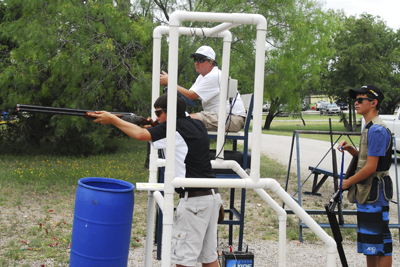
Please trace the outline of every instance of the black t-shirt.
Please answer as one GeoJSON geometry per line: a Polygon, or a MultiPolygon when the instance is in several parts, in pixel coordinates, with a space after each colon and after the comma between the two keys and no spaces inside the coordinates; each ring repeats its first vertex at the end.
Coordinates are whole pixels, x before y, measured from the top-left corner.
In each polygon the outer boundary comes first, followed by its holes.
{"type": "MultiPolygon", "coordinates": [[[[212,169],[209,156],[209,138],[205,126],[201,121],[193,119],[188,116],[183,118],[177,117],[176,123],[175,164],[175,176],[182,178],[214,178],[216,177],[212,169]]],[[[167,143],[166,136],[166,132],[167,122],[163,122],[155,127],[148,128],[152,138],[152,145],[158,149],[163,149],[165,153],[167,143]]],[[[207,190],[211,188],[185,188],[186,191],[207,190]]],[[[184,191],[177,187],[176,192],[180,193],[184,191]]]]}

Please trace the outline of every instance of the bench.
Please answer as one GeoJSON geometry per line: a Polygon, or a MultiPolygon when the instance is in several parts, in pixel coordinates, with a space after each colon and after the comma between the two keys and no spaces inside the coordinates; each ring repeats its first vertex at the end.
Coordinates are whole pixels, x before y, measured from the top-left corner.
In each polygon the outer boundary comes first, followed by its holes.
{"type": "MultiPolygon", "coordinates": [[[[309,170],[311,170],[311,173],[314,174],[314,178],[311,192],[304,192],[304,194],[321,196],[320,192],[319,194],[318,192],[321,187],[324,183],[329,177],[333,177],[333,172],[325,169],[311,166],[309,166],[309,170]],[[319,175],[323,175],[319,182],[318,183],[318,179],[319,175]]],[[[345,175],[344,173],[343,176],[345,175]]]]}

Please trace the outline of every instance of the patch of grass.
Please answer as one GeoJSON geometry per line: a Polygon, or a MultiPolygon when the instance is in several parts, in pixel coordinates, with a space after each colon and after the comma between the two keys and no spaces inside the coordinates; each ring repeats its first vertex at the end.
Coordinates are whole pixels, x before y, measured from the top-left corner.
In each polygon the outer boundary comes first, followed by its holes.
{"type": "MultiPolygon", "coordinates": [[[[281,117],[275,118],[272,122],[269,130],[262,130],[262,133],[267,134],[279,135],[288,136],[293,136],[293,132],[296,130],[313,131],[330,131],[329,123],[329,119],[331,117],[332,131],[347,132],[343,124],[343,122],[339,122],[339,117],[335,115],[336,116],[323,116],[311,114],[305,114],[303,117],[307,126],[303,126],[301,119],[298,117],[281,117]]],[[[300,137],[305,138],[326,141],[330,141],[330,134],[299,134],[300,137]]],[[[345,139],[349,141],[353,140],[354,144],[358,145],[359,141],[359,136],[353,136],[347,137],[342,136],[339,140],[345,139]]],[[[336,141],[340,136],[338,135],[333,135],[333,141],[336,141]]],[[[357,113],[357,120],[362,119],[357,113]]],[[[263,116],[263,122],[265,122],[266,116],[263,116]]]]}
{"type": "MultiPolygon", "coordinates": [[[[71,242],[72,228],[76,192],[78,180],[85,177],[109,177],[134,183],[148,181],[148,171],[144,166],[146,155],[146,143],[136,141],[132,139],[120,139],[120,148],[117,152],[112,154],[83,157],[69,157],[42,155],[1,155],[0,160],[0,251],[0,266],[23,266],[21,260],[28,262],[28,266],[46,259],[52,259],[56,266],[65,266],[69,263],[70,251],[68,246],[71,242]],[[22,243],[24,239],[28,244],[22,243]]],[[[134,218],[132,225],[132,235],[141,241],[134,244],[140,246],[146,234],[147,204],[142,205],[135,205],[134,218]]],[[[147,203],[147,192],[141,191],[135,191],[135,203],[147,203]]]]}
{"type": "MultiPolygon", "coordinates": [[[[146,144],[132,139],[122,139],[121,147],[117,153],[84,157],[57,156],[41,155],[32,156],[20,155],[2,155],[0,162],[0,186],[7,185],[8,189],[17,190],[22,184],[26,190],[32,190],[42,194],[68,194],[72,191],[76,190],[77,181],[81,178],[86,177],[105,177],[118,179],[133,182],[147,181],[148,175],[148,170],[143,167],[146,153],[146,144]]],[[[16,205],[20,199],[16,198],[16,205]]]]}

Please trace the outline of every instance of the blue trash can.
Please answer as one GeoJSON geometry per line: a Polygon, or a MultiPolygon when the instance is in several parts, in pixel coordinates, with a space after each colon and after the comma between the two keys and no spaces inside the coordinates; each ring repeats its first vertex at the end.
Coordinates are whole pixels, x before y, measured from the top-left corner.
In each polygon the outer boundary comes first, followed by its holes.
{"type": "Polygon", "coordinates": [[[79,180],[76,195],[74,216],[72,232],[70,263],[69,267],[75,267],[79,266],[86,267],[112,267],[127,266],[129,250],[134,203],[134,185],[128,182],[115,179],[95,177],[88,177],[79,180]]]}

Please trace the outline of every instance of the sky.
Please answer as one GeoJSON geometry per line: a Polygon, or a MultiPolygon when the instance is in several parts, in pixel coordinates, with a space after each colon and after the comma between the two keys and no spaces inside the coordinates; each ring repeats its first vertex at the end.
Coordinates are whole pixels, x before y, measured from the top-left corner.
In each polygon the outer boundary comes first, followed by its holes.
{"type": "Polygon", "coordinates": [[[319,0],[320,2],[325,3],[324,8],[337,10],[338,9],[343,10],[346,14],[346,16],[354,15],[358,16],[363,13],[366,12],[375,16],[380,16],[387,24],[387,26],[395,30],[400,29],[400,18],[399,14],[400,10],[400,0],[319,0]]]}

